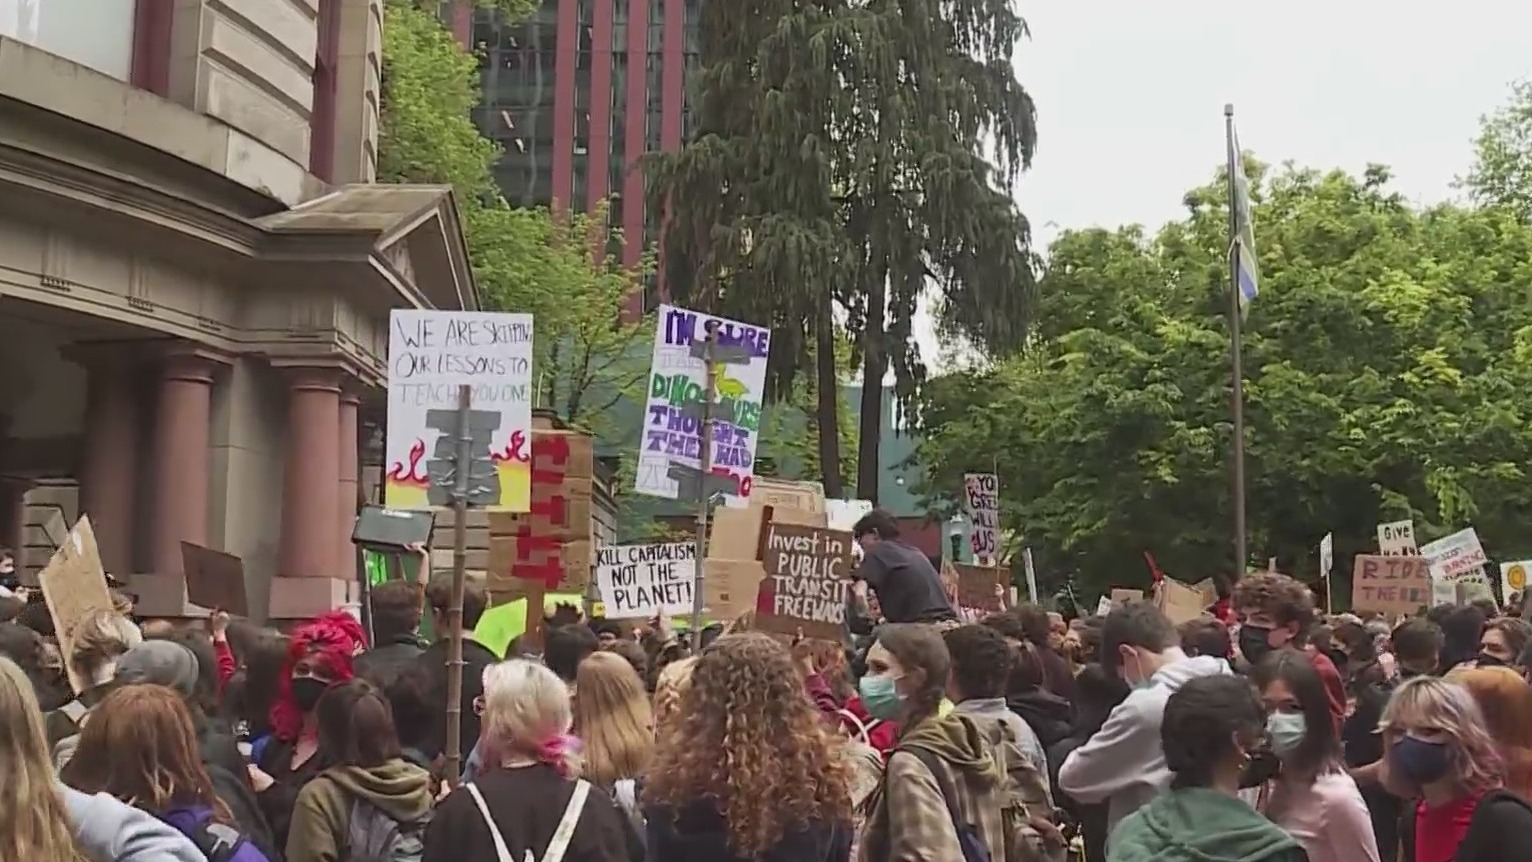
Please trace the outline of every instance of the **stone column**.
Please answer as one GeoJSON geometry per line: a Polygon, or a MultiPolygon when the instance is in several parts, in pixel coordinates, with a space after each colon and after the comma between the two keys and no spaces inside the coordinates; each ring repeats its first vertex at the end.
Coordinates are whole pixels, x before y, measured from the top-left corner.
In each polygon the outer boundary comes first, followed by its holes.
{"type": "Polygon", "coordinates": [[[355,547],[350,540],[355,518],[358,489],[360,459],[359,452],[359,398],[354,388],[349,386],[341,392],[339,404],[338,439],[338,456],[337,463],[339,470],[338,497],[338,525],[335,539],[337,551],[336,576],[349,580],[355,580],[357,576],[355,547]]]}
{"type": "Polygon", "coordinates": [[[135,506],[138,478],[139,434],[136,368],[129,357],[120,352],[109,354],[93,354],[76,358],[88,371],[87,401],[80,481],[80,506],[82,514],[89,516],[105,570],[124,580],[134,572],[135,506]]]}
{"type": "Polygon", "coordinates": [[[199,350],[167,354],[161,367],[154,434],[154,466],[151,486],[153,511],[150,556],[152,574],[182,574],[182,541],[207,545],[212,391],[216,372],[223,363],[217,356],[199,350]]]}
{"type": "Polygon", "coordinates": [[[339,466],[340,400],[340,372],[332,368],[286,368],[289,379],[289,411],[278,574],[285,577],[335,578],[338,574],[336,555],[339,542],[335,539],[341,471],[339,466]]]}

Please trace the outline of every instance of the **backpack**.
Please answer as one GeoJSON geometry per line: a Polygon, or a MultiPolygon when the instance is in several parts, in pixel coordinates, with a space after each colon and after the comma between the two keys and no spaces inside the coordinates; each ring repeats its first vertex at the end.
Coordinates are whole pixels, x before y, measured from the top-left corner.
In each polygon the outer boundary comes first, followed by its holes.
{"type": "Polygon", "coordinates": [[[210,814],[199,820],[194,828],[184,834],[209,862],[268,862],[264,854],[234,827],[214,821],[210,814]]]}
{"type": "Polygon", "coordinates": [[[379,808],[366,800],[357,798],[352,801],[348,819],[347,834],[340,862],[419,862],[423,858],[425,829],[430,819],[429,815],[418,821],[403,823],[395,820],[379,808]]]}
{"type": "Polygon", "coordinates": [[[954,828],[962,854],[962,862],[993,862],[992,856],[976,825],[967,821],[957,807],[957,793],[950,781],[946,770],[941,765],[935,755],[922,748],[911,747],[898,749],[915,756],[932,773],[948,809],[948,813],[954,828]]]}

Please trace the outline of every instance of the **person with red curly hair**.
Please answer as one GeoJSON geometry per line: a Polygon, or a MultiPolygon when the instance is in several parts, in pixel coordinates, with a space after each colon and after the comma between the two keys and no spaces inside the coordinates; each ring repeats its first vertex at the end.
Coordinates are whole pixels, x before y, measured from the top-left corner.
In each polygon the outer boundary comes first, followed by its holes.
{"type": "Polygon", "coordinates": [[[343,610],[320,616],[297,629],[290,639],[288,654],[278,686],[278,693],[269,713],[272,733],[252,744],[250,774],[262,810],[269,822],[277,848],[285,846],[298,791],[328,765],[319,746],[315,708],[327,689],[354,678],[353,658],[366,647],[366,637],[357,621],[343,610]]]}

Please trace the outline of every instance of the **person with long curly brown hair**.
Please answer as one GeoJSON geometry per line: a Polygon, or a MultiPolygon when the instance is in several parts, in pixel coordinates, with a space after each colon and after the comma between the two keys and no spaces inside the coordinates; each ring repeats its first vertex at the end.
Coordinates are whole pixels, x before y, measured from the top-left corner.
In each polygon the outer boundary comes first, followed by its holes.
{"type": "Polygon", "coordinates": [[[227,804],[218,797],[198,751],[192,717],[180,694],[164,685],[132,684],[117,688],[102,700],[82,730],[77,750],[61,773],[61,780],[84,793],[104,793],[155,816],[185,834],[206,856],[236,862],[267,862],[269,856],[248,839],[235,824],[227,804]]]}
{"type": "Polygon", "coordinates": [[[787,648],[766,634],[748,633],[722,636],[700,654],[674,720],[664,724],[643,793],[650,857],[668,862],[847,862],[850,856],[852,819],[849,768],[839,742],[805,692],[800,674],[787,648]]]}

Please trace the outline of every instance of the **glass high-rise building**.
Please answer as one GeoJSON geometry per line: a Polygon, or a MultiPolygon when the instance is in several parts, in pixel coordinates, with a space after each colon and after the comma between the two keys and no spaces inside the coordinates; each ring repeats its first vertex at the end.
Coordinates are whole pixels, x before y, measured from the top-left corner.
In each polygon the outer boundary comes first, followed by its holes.
{"type": "Polygon", "coordinates": [[[612,225],[622,228],[626,246],[620,250],[624,263],[636,263],[658,229],[646,221],[644,177],[635,165],[645,152],[678,150],[692,130],[685,83],[697,60],[699,0],[544,0],[536,13],[526,20],[508,24],[496,13],[463,1],[450,4],[449,21],[458,40],[481,57],[484,98],[475,119],[482,130],[505,150],[495,172],[502,192],[513,205],[566,207],[588,212],[607,199],[612,225]]]}

